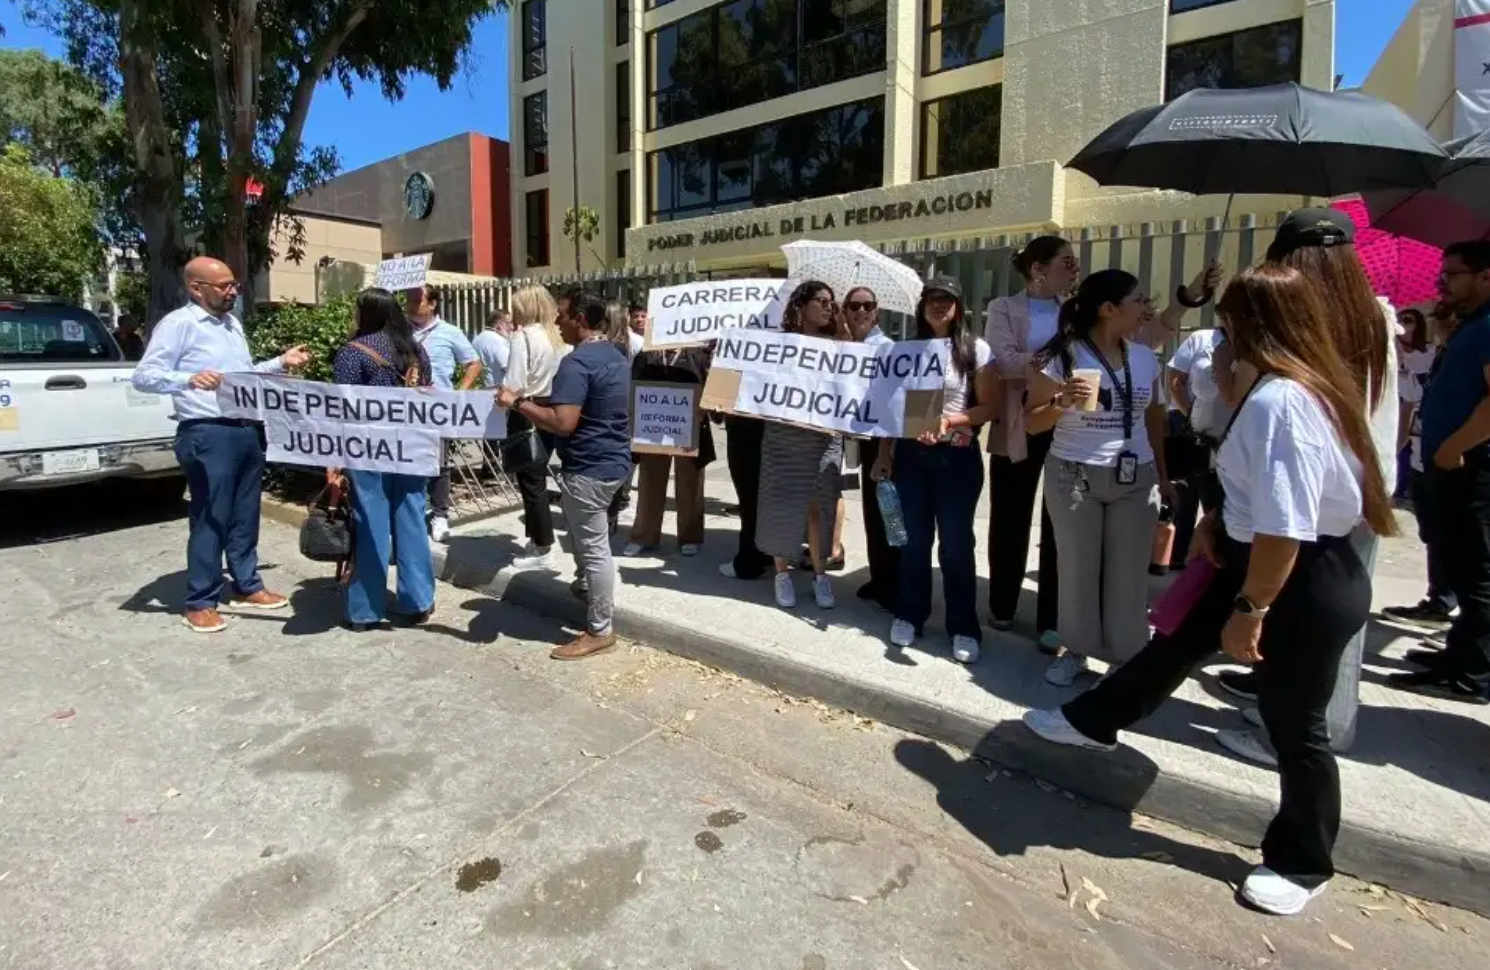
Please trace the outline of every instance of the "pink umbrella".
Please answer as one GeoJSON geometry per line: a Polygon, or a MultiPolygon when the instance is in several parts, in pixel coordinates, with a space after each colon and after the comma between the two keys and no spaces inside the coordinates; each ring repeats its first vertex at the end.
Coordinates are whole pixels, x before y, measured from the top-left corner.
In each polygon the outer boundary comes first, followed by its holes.
{"type": "Polygon", "coordinates": [[[1438,280],[1442,257],[1442,250],[1409,238],[1370,228],[1370,216],[1365,204],[1358,197],[1333,203],[1333,207],[1347,214],[1356,226],[1355,247],[1375,292],[1400,308],[1437,301],[1438,296],[1438,280]]]}

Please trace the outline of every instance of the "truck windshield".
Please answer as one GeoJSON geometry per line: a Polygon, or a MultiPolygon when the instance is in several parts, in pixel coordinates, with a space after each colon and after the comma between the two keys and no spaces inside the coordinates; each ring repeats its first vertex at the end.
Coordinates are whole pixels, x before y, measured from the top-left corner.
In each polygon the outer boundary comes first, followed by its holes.
{"type": "Polygon", "coordinates": [[[86,309],[55,304],[9,302],[0,297],[0,363],[42,364],[47,363],[118,362],[123,357],[117,345],[96,316],[86,309]]]}

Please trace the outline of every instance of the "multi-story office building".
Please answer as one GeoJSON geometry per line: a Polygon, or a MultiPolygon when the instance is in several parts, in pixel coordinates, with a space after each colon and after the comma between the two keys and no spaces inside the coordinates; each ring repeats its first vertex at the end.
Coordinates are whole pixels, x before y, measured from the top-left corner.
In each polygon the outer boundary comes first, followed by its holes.
{"type": "MultiPolygon", "coordinates": [[[[580,270],[691,259],[714,271],[762,270],[781,263],[778,247],[793,238],[857,238],[879,243],[1171,220],[1219,214],[1225,202],[1130,189],[1101,189],[1061,165],[1103,128],[1125,114],[1199,86],[1251,86],[1291,80],[1323,89],[1333,86],[1334,0],[528,0],[515,4],[512,20],[513,253],[518,272],[574,272],[577,248],[562,230],[574,198],[599,215],[599,232],[578,247],[580,270]]],[[[1257,200],[1254,212],[1288,208],[1288,200],[1257,200]]]]}

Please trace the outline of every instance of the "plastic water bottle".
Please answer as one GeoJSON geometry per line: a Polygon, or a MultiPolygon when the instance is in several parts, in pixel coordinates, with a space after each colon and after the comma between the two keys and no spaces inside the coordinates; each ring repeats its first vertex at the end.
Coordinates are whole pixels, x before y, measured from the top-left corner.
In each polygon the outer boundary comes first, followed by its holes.
{"type": "Polygon", "coordinates": [[[909,542],[905,526],[902,509],[897,489],[890,480],[881,480],[876,485],[876,494],[888,544],[892,547],[899,548],[904,546],[909,542]]]}

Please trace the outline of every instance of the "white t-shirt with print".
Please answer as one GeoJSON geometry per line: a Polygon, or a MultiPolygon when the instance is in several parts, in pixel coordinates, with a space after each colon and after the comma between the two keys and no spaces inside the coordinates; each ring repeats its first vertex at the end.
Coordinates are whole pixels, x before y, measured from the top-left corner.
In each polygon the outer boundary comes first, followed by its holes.
{"type": "Polygon", "coordinates": [[[1186,338],[1169,362],[1168,367],[1186,377],[1188,390],[1193,400],[1190,416],[1191,427],[1198,432],[1219,436],[1230,416],[1229,410],[1221,399],[1214,372],[1214,354],[1225,341],[1225,334],[1219,329],[1198,330],[1186,338]]]}
{"type": "Polygon", "coordinates": [[[1228,534],[1237,541],[1250,543],[1256,533],[1311,542],[1322,536],[1345,536],[1362,520],[1362,464],[1337,436],[1323,405],[1299,383],[1283,378],[1265,378],[1246,400],[1218,454],[1218,474],[1226,496],[1224,520],[1228,534]]]}
{"type": "Polygon", "coordinates": [[[1400,354],[1398,373],[1398,393],[1401,401],[1410,404],[1421,404],[1423,397],[1423,393],[1427,378],[1437,354],[1436,348],[1431,347],[1422,351],[1407,351],[1400,354]]]}
{"type": "MultiPolygon", "coordinates": [[[[948,367],[944,389],[944,405],[943,414],[948,416],[964,413],[968,408],[968,388],[975,375],[959,373],[954,364],[948,367]]],[[[980,370],[991,363],[993,356],[989,344],[979,337],[976,341],[976,369],[980,370]]]]}
{"type": "Polygon", "coordinates": [[[1057,334],[1060,308],[1059,300],[1051,299],[1028,298],[1030,320],[1029,333],[1027,346],[1030,352],[1037,352],[1046,346],[1057,334]]]}
{"type": "MultiPolygon", "coordinates": [[[[1161,371],[1154,350],[1137,343],[1127,342],[1128,366],[1132,379],[1132,438],[1125,441],[1123,395],[1099,359],[1085,342],[1078,341],[1070,346],[1073,370],[1093,369],[1101,372],[1101,390],[1097,409],[1090,412],[1072,409],[1062,413],[1055,427],[1050,453],[1061,460],[1112,468],[1123,451],[1131,451],[1141,464],[1153,461],[1154,455],[1143,414],[1153,400],[1154,387],[1161,371]]],[[[1058,356],[1045,367],[1044,374],[1061,384],[1068,379],[1063,362],[1058,356]]],[[[1113,368],[1120,382],[1125,377],[1120,362],[1113,368]]]]}

